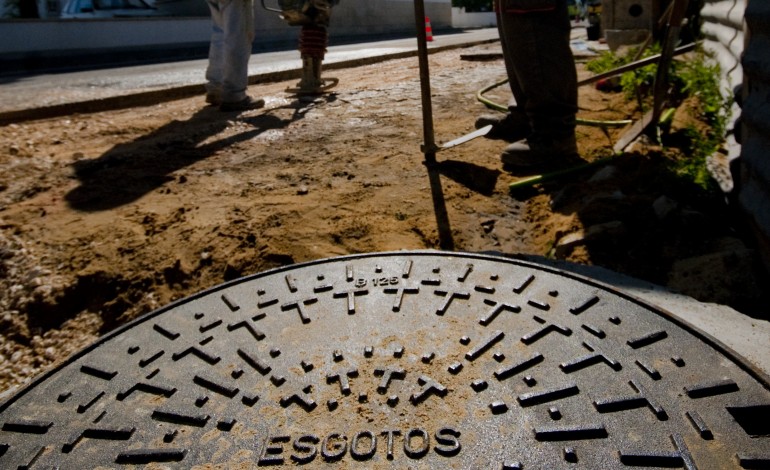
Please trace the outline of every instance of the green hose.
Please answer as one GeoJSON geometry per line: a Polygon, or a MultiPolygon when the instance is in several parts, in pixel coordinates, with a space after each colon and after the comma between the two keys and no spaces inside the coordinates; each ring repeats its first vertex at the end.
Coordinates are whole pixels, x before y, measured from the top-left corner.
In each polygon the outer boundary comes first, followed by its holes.
{"type": "MultiPolygon", "coordinates": [[[[521,189],[530,187],[534,185],[548,182],[552,180],[601,165],[613,160],[618,157],[616,155],[607,157],[573,167],[558,170],[550,173],[537,175],[521,179],[509,185],[509,191],[515,191],[521,189]]],[[[501,81],[477,91],[477,99],[486,106],[491,109],[504,113],[508,112],[508,108],[484,97],[483,95],[493,89],[503,85],[509,81],[505,79],[501,81]]],[[[616,121],[602,121],[582,119],[577,119],[577,124],[588,126],[605,127],[622,127],[634,123],[630,120],[616,121]]]]}
{"type": "MultiPolygon", "coordinates": [[[[482,96],[486,93],[509,82],[507,78],[501,81],[477,91],[477,99],[486,106],[491,109],[501,112],[506,113],[509,109],[482,96]]],[[[578,118],[576,120],[576,124],[585,126],[600,127],[623,127],[632,124],[633,120],[622,120],[612,121],[594,120],[578,118]]]]}
{"type": "Polygon", "coordinates": [[[508,79],[505,79],[492,85],[486,87],[478,91],[476,96],[479,101],[489,108],[500,112],[505,113],[508,111],[508,108],[494,102],[484,97],[483,94],[488,92],[508,82],[508,79]]]}
{"type": "Polygon", "coordinates": [[[612,156],[606,157],[572,167],[557,170],[550,173],[535,175],[521,179],[509,184],[509,190],[513,191],[533,186],[533,185],[545,183],[558,179],[562,177],[571,175],[578,172],[596,167],[612,161],[619,157],[617,154],[612,156]]]}

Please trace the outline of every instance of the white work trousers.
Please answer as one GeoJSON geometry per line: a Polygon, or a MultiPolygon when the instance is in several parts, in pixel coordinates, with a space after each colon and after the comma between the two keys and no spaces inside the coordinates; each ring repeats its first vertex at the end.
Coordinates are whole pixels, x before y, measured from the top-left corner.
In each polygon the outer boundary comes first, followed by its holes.
{"type": "Polygon", "coordinates": [[[213,26],[209,54],[209,63],[206,71],[207,91],[210,97],[228,103],[241,101],[246,98],[246,90],[248,83],[248,63],[251,53],[251,48],[254,37],[254,15],[253,0],[206,0],[210,7],[213,26]]]}

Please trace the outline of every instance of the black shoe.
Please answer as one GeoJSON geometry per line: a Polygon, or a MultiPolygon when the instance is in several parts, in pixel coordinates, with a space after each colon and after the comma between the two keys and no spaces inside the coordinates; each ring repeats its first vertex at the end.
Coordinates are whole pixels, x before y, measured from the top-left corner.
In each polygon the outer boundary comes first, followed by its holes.
{"type": "Polygon", "coordinates": [[[542,140],[538,143],[534,142],[521,141],[513,143],[506,147],[501,155],[501,160],[504,165],[525,169],[541,168],[547,166],[564,164],[565,165],[578,163],[582,161],[579,156],[574,135],[570,138],[566,138],[553,140],[542,140]]]}
{"type": "Polygon", "coordinates": [[[516,142],[521,140],[527,138],[531,131],[528,118],[521,112],[509,112],[505,114],[497,114],[483,115],[478,118],[475,123],[476,130],[491,124],[493,128],[486,134],[486,138],[504,140],[510,142],[516,142]]]}
{"type": "Polygon", "coordinates": [[[207,105],[214,106],[220,106],[222,103],[221,94],[210,92],[206,94],[205,103],[206,101],[207,105]]]}
{"type": "Polygon", "coordinates": [[[263,108],[265,105],[265,101],[262,99],[255,99],[248,96],[241,101],[235,102],[222,102],[219,107],[220,111],[227,112],[233,112],[237,111],[239,112],[263,108]]]}

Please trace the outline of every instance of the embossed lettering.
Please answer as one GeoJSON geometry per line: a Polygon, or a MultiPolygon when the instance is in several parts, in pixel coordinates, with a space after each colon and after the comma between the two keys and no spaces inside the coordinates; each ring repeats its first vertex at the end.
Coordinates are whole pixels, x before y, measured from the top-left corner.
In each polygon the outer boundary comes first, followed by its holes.
{"type": "Polygon", "coordinates": [[[293,443],[293,447],[295,451],[291,456],[292,460],[300,464],[306,464],[312,462],[317,455],[317,450],[316,445],[321,441],[317,436],[308,434],[296,438],[293,443]]]}
{"type": "MultiPolygon", "coordinates": [[[[373,286],[381,286],[396,285],[400,282],[398,277],[389,277],[391,278],[384,277],[378,278],[372,279],[373,286]]],[[[366,282],[364,279],[364,283],[366,282]]]]}
{"type": "Polygon", "coordinates": [[[258,466],[282,465],[284,463],[284,459],[282,456],[284,449],[283,444],[290,441],[290,436],[268,436],[258,461],[258,466]]]}
{"type": "Polygon", "coordinates": [[[376,436],[370,431],[361,431],[354,436],[351,442],[351,447],[350,451],[351,455],[354,459],[362,461],[371,459],[376,452],[377,444],[376,436]],[[362,450],[359,449],[359,443],[362,438],[369,440],[369,447],[362,450]]]}
{"type": "Polygon", "coordinates": [[[428,433],[422,429],[417,428],[409,431],[404,438],[404,452],[409,458],[416,459],[421,459],[427,454],[430,444],[430,439],[428,433]],[[421,445],[416,448],[412,445],[418,436],[421,441],[421,445]]]}
{"type": "Polygon", "coordinates": [[[397,430],[388,430],[381,433],[383,436],[387,435],[387,460],[393,460],[394,456],[393,452],[394,442],[394,436],[402,434],[397,430]]]}
{"type": "Polygon", "coordinates": [[[358,288],[362,288],[366,286],[367,284],[367,280],[365,279],[360,278],[358,279],[357,279],[354,285],[358,288]]]}
{"type": "Polygon", "coordinates": [[[396,429],[379,432],[364,430],[357,432],[349,442],[347,435],[334,431],[322,439],[317,435],[309,433],[293,437],[288,435],[269,435],[266,440],[259,456],[258,466],[268,466],[285,465],[287,453],[292,462],[298,465],[305,465],[314,461],[320,452],[322,459],[329,463],[342,461],[349,451],[351,459],[361,462],[373,460],[378,451],[378,434],[386,440],[385,451],[387,460],[394,460],[396,456],[397,437],[403,436],[402,442],[398,444],[403,446],[403,456],[416,460],[423,459],[432,450],[438,455],[449,458],[457,456],[463,450],[460,441],[461,432],[449,426],[440,428],[433,434],[435,441],[431,443],[431,434],[423,428],[413,428],[404,433],[396,429]],[[291,443],[291,449],[286,447],[291,443]]]}
{"type": "Polygon", "coordinates": [[[452,457],[458,455],[461,450],[461,445],[459,439],[461,433],[458,431],[448,427],[438,430],[435,434],[437,444],[434,449],[437,454],[446,457],[452,457]]]}
{"type": "Polygon", "coordinates": [[[322,457],[327,461],[336,461],[344,457],[347,450],[347,446],[346,437],[337,433],[332,433],[325,438],[322,444],[322,457]]]}

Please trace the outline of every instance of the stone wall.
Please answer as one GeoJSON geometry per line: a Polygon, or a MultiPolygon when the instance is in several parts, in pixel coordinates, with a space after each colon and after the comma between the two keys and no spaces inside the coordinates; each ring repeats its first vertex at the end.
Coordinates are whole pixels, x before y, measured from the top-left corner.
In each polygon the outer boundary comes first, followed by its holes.
{"type": "Polygon", "coordinates": [[[743,105],[741,115],[741,152],[733,167],[733,175],[736,182],[736,197],[758,239],[765,264],[770,270],[770,3],[766,0],[746,0],[745,12],[746,30],[745,46],[742,58],[743,74],[744,76],[742,94],[743,105]]]}
{"type": "MultiPolygon", "coordinates": [[[[723,93],[727,96],[732,96],[734,87],[743,82],[743,69],[741,63],[741,58],[744,47],[744,14],[746,7],[746,0],[707,0],[701,12],[703,24],[701,29],[704,35],[704,48],[712,52],[716,61],[720,64],[722,74],[721,79],[723,93]]],[[[740,146],[735,140],[733,135],[727,135],[727,148],[730,160],[740,155],[740,146]]],[[[732,110],[732,120],[736,119],[741,112],[736,103],[732,110]]]]}

